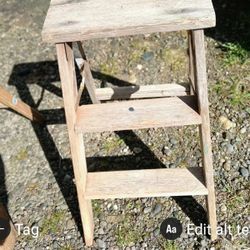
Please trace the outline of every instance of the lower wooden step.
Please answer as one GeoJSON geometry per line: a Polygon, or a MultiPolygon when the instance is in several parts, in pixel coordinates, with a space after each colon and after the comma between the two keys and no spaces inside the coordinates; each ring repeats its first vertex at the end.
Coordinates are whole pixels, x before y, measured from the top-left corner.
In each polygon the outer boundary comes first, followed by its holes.
{"type": "Polygon", "coordinates": [[[203,169],[198,167],[195,168],[173,169],[156,169],[138,170],[122,171],[100,172],[87,173],[87,180],[85,197],[88,199],[97,199],[120,198],[158,197],[169,196],[205,195],[209,194],[204,184],[203,173],[203,169]]]}
{"type": "Polygon", "coordinates": [[[180,126],[196,124],[201,124],[201,117],[196,111],[196,100],[194,96],[182,96],[184,97],[179,97],[157,98],[153,99],[125,101],[100,104],[84,105],[79,107],[77,111],[77,119],[75,127],[76,131],[81,132],[95,132],[114,131],[160,127],[180,126]]]}

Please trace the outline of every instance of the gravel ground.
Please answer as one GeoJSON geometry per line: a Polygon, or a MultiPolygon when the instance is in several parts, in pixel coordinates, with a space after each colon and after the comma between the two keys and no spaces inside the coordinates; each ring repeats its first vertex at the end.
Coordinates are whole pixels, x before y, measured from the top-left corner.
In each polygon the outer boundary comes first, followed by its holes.
{"type": "MultiPolygon", "coordinates": [[[[49,1],[22,0],[22,1],[0,0],[0,51],[1,85],[30,105],[41,111],[50,123],[46,126],[37,125],[11,111],[0,109],[0,200],[6,204],[14,223],[19,223],[30,227],[39,226],[39,237],[28,235],[22,229],[15,249],[85,249],[82,234],[66,129],[64,119],[62,99],[54,46],[42,43],[41,32],[49,1]]],[[[184,231],[180,238],[174,241],[167,241],[160,235],[159,228],[162,221],[168,217],[177,217],[186,228],[188,223],[204,221],[206,216],[203,197],[157,198],[131,199],[99,200],[93,202],[95,222],[95,241],[93,249],[250,249],[249,235],[237,234],[237,225],[250,227],[249,205],[250,153],[249,147],[250,111],[249,91],[250,71],[249,45],[250,37],[246,29],[249,25],[249,15],[243,11],[246,6],[244,1],[239,4],[235,1],[215,1],[217,13],[223,14],[224,20],[218,19],[218,28],[206,32],[210,110],[215,174],[218,224],[222,226],[231,224],[233,235],[220,236],[217,241],[212,242],[204,236],[190,236],[184,231]]],[[[124,38],[89,41],[84,44],[98,85],[118,84],[118,81],[107,76],[114,75],[119,79],[139,84],[153,84],[171,82],[187,82],[186,32],[177,33],[157,34],[124,38]]],[[[89,170],[97,170],[163,167],[170,168],[192,166],[201,166],[201,154],[197,127],[192,126],[185,128],[153,129],[112,133],[92,134],[84,137],[89,170]]]]}

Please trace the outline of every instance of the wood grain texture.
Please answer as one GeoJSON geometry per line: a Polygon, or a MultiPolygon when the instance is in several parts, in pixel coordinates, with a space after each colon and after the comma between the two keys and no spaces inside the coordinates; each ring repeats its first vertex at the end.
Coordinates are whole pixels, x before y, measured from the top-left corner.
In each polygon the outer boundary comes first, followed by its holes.
{"type": "Polygon", "coordinates": [[[77,85],[75,73],[74,60],[72,46],[71,42],[64,44],[57,44],[56,46],[58,59],[59,71],[61,80],[66,119],[69,137],[71,153],[72,157],[74,173],[81,216],[85,240],[85,242],[88,246],[92,245],[93,241],[94,225],[93,218],[93,214],[92,210],[91,201],[85,198],[85,192],[87,169],[86,163],[85,150],[83,141],[82,134],[76,133],[75,134],[74,125],[76,118],[76,112],[75,107],[77,96],[77,85]]]}
{"type": "Polygon", "coordinates": [[[158,97],[175,96],[185,96],[189,94],[189,88],[190,87],[177,84],[161,84],[157,85],[137,85],[121,87],[103,88],[96,89],[96,95],[99,100],[125,99],[150,98],[158,97]]]}
{"type": "Polygon", "coordinates": [[[205,195],[208,193],[206,188],[203,183],[202,168],[198,168],[182,169],[178,168],[176,169],[160,169],[140,170],[118,171],[104,172],[88,173],[87,178],[86,197],[90,199],[94,199],[123,198],[151,197],[172,196],[201,195],[205,195]]]}
{"type": "Polygon", "coordinates": [[[209,108],[207,84],[206,63],[204,34],[203,30],[195,30],[197,31],[192,31],[192,33],[194,44],[195,61],[196,81],[197,92],[198,96],[199,112],[202,119],[202,123],[199,128],[200,129],[200,133],[202,152],[203,157],[204,173],[206,186],[208,190],[207,202],[209,223],[211,227],[211,239],[214,240],[217,238],[217,234],[216,227],[217,229],[216,206],[215,191],[214,187],[213,168],[212,151],[210,129],[209,108]]]}
{"type": "Polygon", "coordinates": [[[89,39],[121,36],[141,34],[146,34],[156,32],[160,32],[184,30],[197,29],[211,27],[215,26],[215,15],[211,0],[120,0],[102,0],[62,1],[55,0],[51,2],[43,28],[42,35],[44,41],[53,43],[79,41],[89,39]]]}
{"type": "Polygon", "coordinates": [[[0,103],[6,107],[7,107],[12,109],[18,113],[31,120],[31,121],[40,122],[44,122],[45,120],[43,116],[36,110],[30,107],[30,106],[16,98],[16,97],[12,95],[7,91],[4,88],[0,87],[0,103]]]}
{"type": "Polygon", "coordinates": [[[0,219],[3,219],[9,221],[10,231],[10,232],[8,236],[4,241],[0,241],[0,249],[3,250],[12,250],[14,249],[17,237],[17,233],[13,224],[10,218],[8,213],[3,205],[0,202],[0,219]]]}
{"type": "MultiPolygon", "coordinates": [[[[90,67],[89,63],[87,59],[81,42],[77,42],[78,48],[82,57],[81,60],[77,59],[75,59],[78,67],[82,76],[82,78],[84,78],[86,86],[87,89],[92,102],[93,103],[100,103],[100,102],[97,98],[95,93],[96,89],[94,81],[90,67]]],[[[80,92],[79,94],[81,94],[80,92]]]]}
{"type": "Polygon", "coordinates": [[[191,107],[188,105],[192,105],[195,101],[193,97],[187,96],[181,98],[175,97],[140,100],[136,100],[102,104],[84,105],[79,107],[77,113],[77,118],[75,127],[76,131],[83,132],[95,132],[114,131],[158,127],[179,126],[195,124],[201,124],[201,119],[198,113],[191,107]]]}

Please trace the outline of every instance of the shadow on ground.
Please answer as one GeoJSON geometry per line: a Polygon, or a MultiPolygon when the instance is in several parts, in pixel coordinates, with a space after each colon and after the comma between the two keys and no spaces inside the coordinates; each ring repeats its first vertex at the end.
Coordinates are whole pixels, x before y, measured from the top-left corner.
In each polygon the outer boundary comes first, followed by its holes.
{"type": "Polygon", "coordinates": [[[239,44],[243,49],[250,51],[250,5],[249,0],[212,0],[215,9],[216,15],[216,27],[212,29],[208,29],[206,32],[206,35],[210,36],[216,40],[223,43],[227,42],[239,44]]]}

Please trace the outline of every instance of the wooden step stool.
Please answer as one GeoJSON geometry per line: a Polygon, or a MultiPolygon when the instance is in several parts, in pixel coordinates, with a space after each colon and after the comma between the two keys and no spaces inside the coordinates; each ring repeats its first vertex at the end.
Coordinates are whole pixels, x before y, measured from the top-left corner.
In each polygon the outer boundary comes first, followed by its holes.
{"type": "Polygon", "coordinates": [[[87,245],[92,245],[93,241],[94,226],[91,199],[124,198],[168,196],[206,195],[209,221],[212,229],[211,234],[212,240],[216,239],[216,212],[213,173],[207,86],[206,65],[203,28],[215,26],[215,15],[211,0],[110,0],[52,0],[47,14],[42,33],[44,41],[56,44],[61,81],[73,164],[85,240],[87,245]],[[193,95],[189,95],[189,90],[177,84],[166,84],[150,86],[139,86],[96,89],[94,83],[89,64],[80,41],[91,39],[153,33],[158,32],[177,31],[187,29],[189,45],[190,84],[193,95]],[[176,169],[160,169],[102,172],[89,173],[87,170],[84,146],[82,134],[90,132],[117,131],[122,130],[191,125],[192,124],[199,124],[203,156],[203,162],[204,168],[176,169]],[[82,83],[78,90],[76,79],[72,44],[76,41],[82,56],[82,61],[77,60],[82,74],[82,83]],[[93,104],[79,106],[79,101],[85,84],[93,104]],[[100,103],[104,100],[117,99],[143,99],[114,103],[100,103]],[[194,108],[198,105],[198,111],[194,108]]]}

